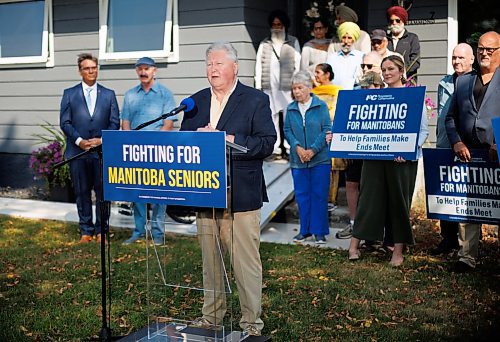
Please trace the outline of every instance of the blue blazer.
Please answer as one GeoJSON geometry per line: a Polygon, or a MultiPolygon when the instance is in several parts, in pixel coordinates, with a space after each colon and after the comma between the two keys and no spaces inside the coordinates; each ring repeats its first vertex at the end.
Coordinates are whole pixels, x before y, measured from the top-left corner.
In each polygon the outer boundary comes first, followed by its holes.
{"type": "Polygon", "coordinates": [[[495,117],[500,117],[500,70],[497,68],[485,94],[479,112],[477,109],[473,94],[474,85],[479,73],[475,71],[462,75],[457,78],[455,91],[452,97],[450,108],[447,114],[445,123],[447,134],[452,147],[457,142],[462,141],[469,148],[483,148],[494,144],[494,140],[492,124],[491,120],[495,117]]]}
{"type": "MultiPolygon", "coordinates": [[[[79,153],[84,152],[75,143],[78,138],[87,139],[101,137],[103,130],[116,130],[120,128],[119,110],[118,105],[114,91],[97,84],[97,94],[96,103],[93,116],[90,115],[86,103],[83,92],[82,84],[80,83],[72,87],[64,90],[60,108],[60,126],[66,136],[66,146],[65,157],[69,158],[79,153]]],[[[86,156],[92,157],[90,154],[86,156]]]]}
{"type": "MultiPolygon", "coordinates": [[[[276,138],[276,132],[271,117],[271,113],[268,96],[261,92],[238,82],[237,86],[229,98],[217,125],[216,129],[235,136],[235,143],[246,147],[250,150],[245,154],[233,155],[232,162],[232,176],[233,196],[231,202],[233,212],[240,212],[254,210],[261,208],[264,201],[268,201],[262,167],[264,159],[272,153],[276,138]]],[[[206,88],[193,95],[192,98],[195,102],[195,106],[189,113],[185,111],[180,131],[194,131],[198,128],[206,126],[210,121],[211,93],[210,88],[206,88]]]]}

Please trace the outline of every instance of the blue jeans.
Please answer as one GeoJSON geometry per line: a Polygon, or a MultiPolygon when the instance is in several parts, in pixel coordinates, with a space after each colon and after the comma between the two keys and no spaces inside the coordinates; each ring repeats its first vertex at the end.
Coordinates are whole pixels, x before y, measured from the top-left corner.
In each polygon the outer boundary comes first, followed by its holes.
{"type": "MultiPolygon", "coordinates": [[[[152,208],[152,216],[150,221],[151,225],[151,230],[153,238],[161,237],[164,233],[163,228],[165,219],[166,209],[166,205],[151,204],[152,208]]],[[[132,236],[141,237],[146,235],[145,227],[147,218],[147,203],[134,202],[134,212],[135,228],[132,236]]]]}
{"type": "Polygon", "coordinates": [[[292,168],[292,173],[294,185],[295,196],[299,211],[300,225],[300,233],[303,235],[309,234],[320,235],[329,235],[328,208],[328,199],[330,176],[330,170],[331,166],[329,162],[328,164],[320,164],[310,168],[292,168]]]}

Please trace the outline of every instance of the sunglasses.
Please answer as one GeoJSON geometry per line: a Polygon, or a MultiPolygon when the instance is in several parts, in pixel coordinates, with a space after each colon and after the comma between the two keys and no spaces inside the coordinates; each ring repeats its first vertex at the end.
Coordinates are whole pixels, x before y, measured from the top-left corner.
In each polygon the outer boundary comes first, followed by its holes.
{"type": "Polygon", "coordinates": [[[389,19],[389,23],[401,23],[401,19],[397,18],[395,19],[389,19]]]}
{"type": "Polygon", "coordinates": [[[499,49],[500,47],[493,48],[483,47],[478,47],[477,50],[478,53],[481,54],[484,52],[485,52],[489,55],[492,55],[495,51],[499,49]]]}
{"type": "Polygon", "coordinates": [[[373,40],[371,41],[372,45],[380,45],[382,44],[382,40],[373,40]]]}
{"type": "Polygon", "coordinates": [[[364,69],[365,67],[369,70],[371,70],[373,68],[374,64],[361,64],[361,68],[364,69]]]}

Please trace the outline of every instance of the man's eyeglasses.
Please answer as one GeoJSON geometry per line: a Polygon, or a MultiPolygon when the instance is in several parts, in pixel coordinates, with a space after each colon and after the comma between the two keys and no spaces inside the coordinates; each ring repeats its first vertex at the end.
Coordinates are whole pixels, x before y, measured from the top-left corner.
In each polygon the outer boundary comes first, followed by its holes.
{"type": "Polygon", "coordinates": [[[389,23],[393,24],[394,23],[401,23],[401,19],[397,18],[395,19],[389,19],[389,23]]]}
{"type": "Polygon", "coordinates": [[[326,28],[322,26],[316,26],[312,29],[316,30],[320,30],[326,28]]]}
{"type": "Polygon", "coordinates": [[[95,67],[86,67],[79,69],[82,71],[86,72],[95,71],[97,70],[97,66],[93,66],[95,67]]]}
{"type": "Polygon", "coordinates": [[[365,67],[369,70],[370,70],[372,69],[374,65],[372,64],[361,64],[361,68],[364,69],[365,67]]]}
{"type": "Polygon", "coordinates": [[[489,55],[492,55],[495,51],[499,49],[500,47],[493,48],[483,47],[478,47],[477,50],[478,53],[481,54],[485,52],[489,55]]]}

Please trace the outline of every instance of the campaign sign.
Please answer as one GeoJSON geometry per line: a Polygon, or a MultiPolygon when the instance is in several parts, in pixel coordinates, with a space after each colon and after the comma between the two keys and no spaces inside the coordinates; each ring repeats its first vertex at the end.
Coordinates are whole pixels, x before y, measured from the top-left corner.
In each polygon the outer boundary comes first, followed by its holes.
{"type": "MultiPolygon", "coordinates": [[[[496,142],[500,141],[500,117],[498,118],[496,118],[492,119],[492,124],[494,132],[495,142],[496,142]]],[[[497,149],[498,160],[500,160],[500,150],[497,149]]]]}
{"type": "Polygon", "coordinates": [[[103,131],[102,139],[103,143],[103,164],[104,196],[106,200],[168,204],[187,206],[222,208],[227,208],[225,132],[175,132],[153,131],[103,131]]]}
{"type": "Polygon", "coordinates": [[[462,222],[477,223],[498,224],[500,217],[500,169],[497,164],[489,162],[488,150],[470,150],[472,158],[471,162],[463,162],[455,155],[451,149],[433,149],[423,148],[425,183],[427,202],[427,214],[428,218],[462,222]]]}
{"type": "Polygon", "coordinates": [[[330,155],[333,157],[353,159],[369,159],[392,160],[399,155],[407,160],[416,160],[418,138],[422,116],[425,91],[425,87],[409,87],[403,88],[369,89],[341,91],[339,93],[332,130],[332,139],[330,147],[330,155]]]}

